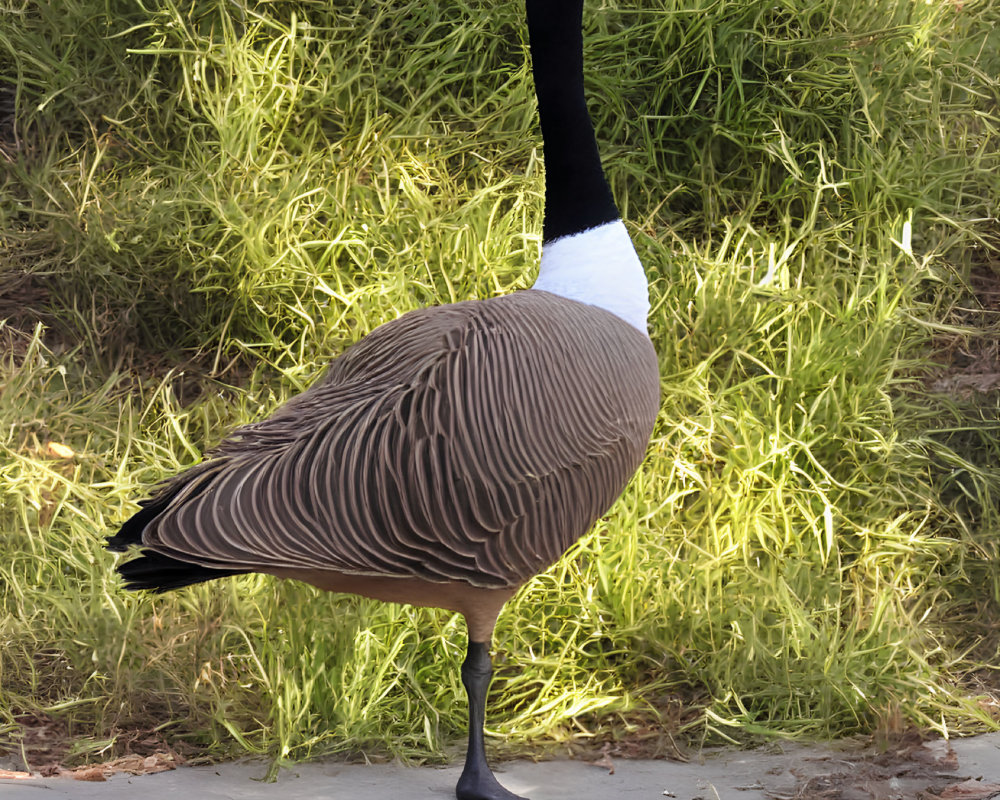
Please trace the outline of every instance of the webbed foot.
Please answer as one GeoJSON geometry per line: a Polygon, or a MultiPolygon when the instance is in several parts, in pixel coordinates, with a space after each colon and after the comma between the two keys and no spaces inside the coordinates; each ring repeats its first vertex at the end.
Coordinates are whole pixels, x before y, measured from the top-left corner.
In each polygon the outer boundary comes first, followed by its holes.
{"type": "Polygon", "coordinates": [[[467,766],[459,780],[456,789],[457,800],[529,800],[511,792],[500,784],[494,774],[488,768],[484,771],[467,766]]]}

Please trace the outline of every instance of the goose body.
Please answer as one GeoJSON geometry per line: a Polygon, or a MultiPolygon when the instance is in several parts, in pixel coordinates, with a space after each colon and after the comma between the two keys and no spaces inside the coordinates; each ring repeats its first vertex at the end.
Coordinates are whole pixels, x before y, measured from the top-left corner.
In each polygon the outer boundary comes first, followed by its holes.
{"type": "Polygon", "coordinates": [[[111,550],[142,546],[142,556],[119,566],[128,588],[161,591],[245,571],[303,580],[328,590],[454,610],[466,616],[470,649],[462,671],[470,702],[470,738],[465,770],[456,791],[460,800],[509,800],[515,797],[499,784],[485,763],[482,726],[490,670],[489,647],[497,614],[520,585],[553,563],[611,506],[641,461],[659,408],[657,359],[644,327],[648,305],[646,279],[605,182],[582,92],[582,0],[526,0],[545,151],[546,213],[541,269],[535,287],[505,296],[416,310],[378,328],[335,359],[322,379],[264,420],[236,430],[203,462],[161,485],[108,543],[111,550]]]}

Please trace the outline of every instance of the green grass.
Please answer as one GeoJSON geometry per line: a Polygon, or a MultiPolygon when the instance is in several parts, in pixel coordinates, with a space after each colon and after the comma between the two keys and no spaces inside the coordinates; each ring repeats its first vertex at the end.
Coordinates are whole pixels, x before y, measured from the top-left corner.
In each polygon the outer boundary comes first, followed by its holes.
{"type": "MultiPolygon", "coordinates": [[[[940,375],[998,372],[996,278],[1000,192],[1000,9],[989,0],[652,0],[608,2],[586,6],[588,91],[609,177],[653,284],[651,332],[661,360],[663,406],[647,461],[620,501],[567,558],[527,585],[500,618],[488,729],[509,748],[611,737],[750,740],[753,736],[824,737],[910,726],[951,735],[997,727],[1000,585],[1000,394],[935,390],[940,375]]],[[[286,760],[339,751],[439,758],[460,749],[466,709],[458,672],[465,645],[460,620],[448,614],[321,594],[301,585],[249,575],[154,598],[123,594],[101,543],[153,484],[191,463],[235,425],[260,417],[311,382],[329,359],[376,326],[412,308],[527,287],[539,256],[543,174],[520,4],[455,0],[268,3],[45,0],[12,5],[0,22],[0,91],[12,96],[13,113],[0,117],[0,346],[0,738],[17,739],[16,715],[39,710],[66,722],[81,759],[126,747],[128,730],[156,728],[216,756],[250,750],[286,760]],[[59,458],[50,441],[72,448],[73,458],[59,458]]]]}

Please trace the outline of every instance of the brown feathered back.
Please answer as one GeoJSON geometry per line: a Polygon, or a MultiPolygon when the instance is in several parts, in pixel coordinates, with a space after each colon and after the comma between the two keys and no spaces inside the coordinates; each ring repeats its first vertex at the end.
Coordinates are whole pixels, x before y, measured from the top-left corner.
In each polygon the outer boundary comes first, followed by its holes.
{"type": "Polygon", "coordinates": [[[160,497],[175,494],[143,530],[142,544],[162,554],[206,567],[235,570],[314,569],[378,576],[464,582],[479,587],[515,587],[551,564],[613,503],[643,457],[659,403],[656,357],[649,338],[608,311],[531,289],[502,297],[417,310],[378,328],[339,357],[317,384],[264,420],[237,430],[205,462],[162,487],[160,497]]]}

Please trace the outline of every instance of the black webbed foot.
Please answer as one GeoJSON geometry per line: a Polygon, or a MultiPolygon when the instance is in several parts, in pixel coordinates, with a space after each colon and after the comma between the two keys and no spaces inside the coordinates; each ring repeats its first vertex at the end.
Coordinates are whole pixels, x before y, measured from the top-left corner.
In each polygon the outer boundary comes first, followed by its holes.
{"type": "Polygon", "coordinates": [[[527,800],[527,798],[514,794],[502,786],[487,766],[484,771],[473,770],[467,766],[456,787],[456,795],[459,800],[527,800]]]}

